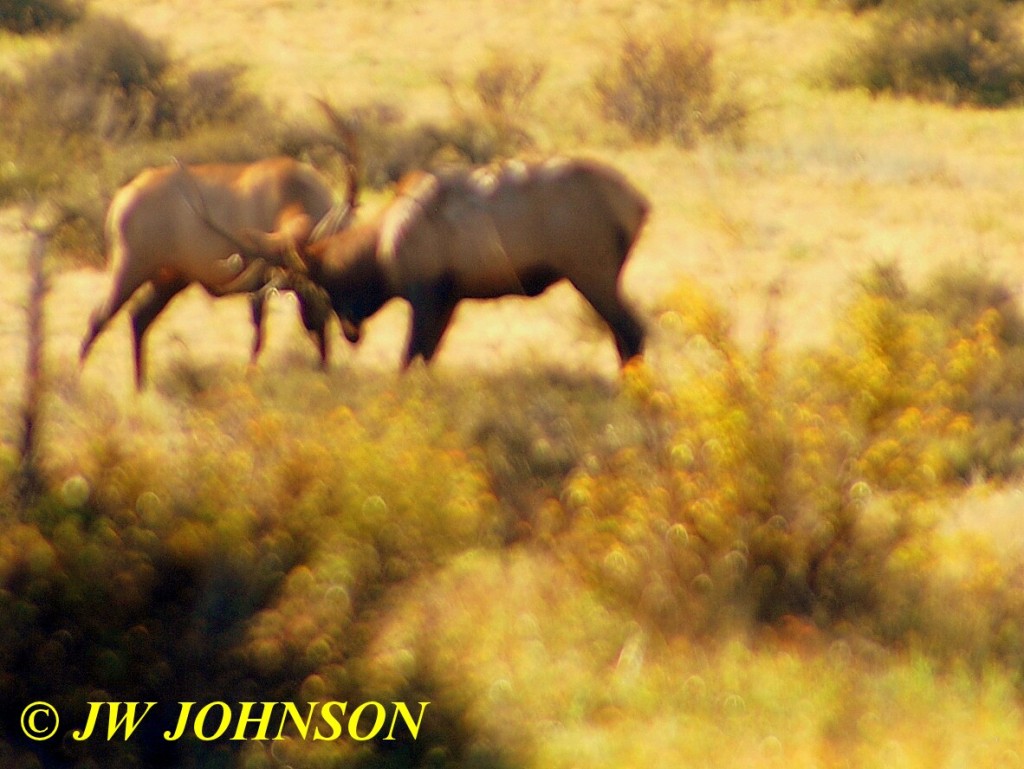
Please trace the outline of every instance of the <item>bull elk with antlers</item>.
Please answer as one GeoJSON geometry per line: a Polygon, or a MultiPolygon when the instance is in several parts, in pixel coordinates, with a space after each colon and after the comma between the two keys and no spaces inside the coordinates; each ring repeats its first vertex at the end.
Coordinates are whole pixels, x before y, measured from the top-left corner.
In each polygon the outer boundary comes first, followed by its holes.
{"type": "Polygon", "coordinates": [[[604,164],[583,160],[561,160],[529,165],[515,162],[497,169],[479,169],[442,174],[414,173],[400,182],[398,195],[375,219],[341,230],[329,237],[310,242],[301,252],[310,278],[325,289],[335,312],[351,330],[350,338],[358,339],[360,325],[393,297],[404,297],[412,307],[412,324],[402,362],[404,369],[417,357],[430,362],[460,300],[493,298],[516,294],[534,297],[559,280],[568,280],[610,326],[622,364],[642,352],[645,330],[619,293],[620,273],[649,213],[649,202],[621,174],[604,164]]]}
{"type": "MultiPolygon", "coordinates": [[[[650,211],[649,201],[616,170],[604,164],[586,160],[555,160],[534,164],[515,162],[496,168],[478,168],[438,174],[415,171],[400,180],[396,196],[376,217],[306,241],[298,251],[309,278],[324,289],[349,341],[357,342],[362,324],[392,298],[403,297],[412,307],[412,324],[402,362],[405,369],[419,356],[429,364],[460,300],[495,298],[508,295],[536,296],[558,281],[568,280],[611,328],[622,364],[642,353],[645,329],[619,293],[620,274],[650,211]]],[[[320,102],[335,129],[353,145],[350,128],[325,102],[320,102]]],[[[351,165],[349,193],[352,208],[356,206],[358,170],[351,165]]],[[[209,227],[223,231],[223,224],[206,216],[209,227]]]]}
{"type": "Polygon", "coordinates": [[[321,174],[310,166],[283,156],[245,164],[170,165],[145,170],[116,193],[107,212],[106,231],[113,277],[108,297],[94,310],[79,352],[83,365],[99,334],[124,304],[144,286],[144,291],[131,310],[136,386],[141,389],[145,375],[143,342],[147,330],[166,305],[189,284],[199,283],[213,296],[252,292],[252,314],[255,331],[252,358],[254,362],[262,345],[262,318],[268,288],[279,287],[296,291],[304,324],[317,339],[322,365],[327,363],[325,327],[330,307],[321,290],[303,277],[304,267],[296,255],[310,241],[346,226],[354,211],[356,185],[351,171],[355,161],[349,155],[350,176],[349,195],[341,205],[335,205],[333,191],[321,174]],[[292,268],[274,279],[275,267],[292,268]]]}

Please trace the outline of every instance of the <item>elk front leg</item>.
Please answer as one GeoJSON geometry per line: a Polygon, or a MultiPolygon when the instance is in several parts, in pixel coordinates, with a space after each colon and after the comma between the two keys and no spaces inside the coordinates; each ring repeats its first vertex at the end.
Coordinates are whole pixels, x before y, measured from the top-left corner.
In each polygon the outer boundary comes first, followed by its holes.
{"type": "Polygon", "coordinates": [[[252,322],[254,330],[253,342],[250,359],[250,365],[255,366],[258,358],[263,346],[264,336],[264,310],[268,292],[265,287],[250,294],[250,309],[252,322]]]}
{"type": "Polygon", "coordinates": [[[425,363],[429,363],[434,355],[453,314],[457,300],[451,293],[443,288],[429,286],[417,288],[411,291],[409,300],[412,307],[412,320],[409,338],[402,362],[402,370],[406,370],[417,356],[422,357],[425,363]]]}
{"type": "Polygon", "coordinates": [[[320,366],[323,371],[328,370],[328,344],[326,332],[326,327],[331,312],[330,299],[324,290],[314,283],[302,277],[293,274],[291,278],[292,288],[298,301],[301,320],[304,326],[316,343],[320,357],[320,366]]]}

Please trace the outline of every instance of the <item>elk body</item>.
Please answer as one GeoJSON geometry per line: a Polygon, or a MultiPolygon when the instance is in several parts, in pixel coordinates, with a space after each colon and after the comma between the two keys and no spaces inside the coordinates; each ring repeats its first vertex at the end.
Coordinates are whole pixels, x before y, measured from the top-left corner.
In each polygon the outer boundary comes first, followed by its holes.
{"type": "MultiPolygon", "coordinates": [[[[145,170],[115,194],[107,214],[106,231],[112,275],[109,295],[94,311],[79,354],[82,364],[105,325],[138,290],[145,289],[131,310],[136,385],[141,389],[145,374],[143,341],[148,328],[170,300],[190,284],[199,283],[213,296],[257,291],[268,283],[272,265],[288,265],[288,255],[303,247],[321,221],[337,215],[332,189],[314,168],[281,156],[248,164],[213,164],[185,167],[174,165],[145,170]],[[258,253],[262,259],[250,262],[238,256],[258,253]]],[[[296,290],[305,325],[317,339],[323,364],[327,355],[324,327],[329,310],[321,291],[292,273],[284,287],[296,290]]],[[[261,290],[252,295],[252,316],[256,328],[252,355],[254,361],[262,345],[262,318],[266,292],[261,290]]]]}
{"type": "Polygon", "coordinates": [[[497,169],[481,169],[444,174],[414,173],[401,181],[397,197],[375,218],[309,244],[302,253],[310,278],[324,287],[351,340],[358,339],[360,325],[392,298],[403,297],[412,307],[412,323],[402,362],[404,369],[418,356],[430,363],[459,301],[515,295],[536,296],[558,281],[568,280],[611,328],[622,363],[643,352],[644,328],[620,295],[620,273],[648,215],[649,201],[614,169],[593,161],[568,160],[529,165],[516,162],[497,169]]]}

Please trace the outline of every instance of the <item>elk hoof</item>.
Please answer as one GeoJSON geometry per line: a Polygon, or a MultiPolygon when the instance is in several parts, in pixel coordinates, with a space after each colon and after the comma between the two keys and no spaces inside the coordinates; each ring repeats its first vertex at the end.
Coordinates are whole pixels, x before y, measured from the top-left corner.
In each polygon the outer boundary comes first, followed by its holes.
{"type": "Polygon", "coordinates": [[[361,331],[359,327],[350,321],[343,319],[341,321],[342,331],[346,339],[352,344],[356,344],[360,341],[361,335],[361,331]]]}

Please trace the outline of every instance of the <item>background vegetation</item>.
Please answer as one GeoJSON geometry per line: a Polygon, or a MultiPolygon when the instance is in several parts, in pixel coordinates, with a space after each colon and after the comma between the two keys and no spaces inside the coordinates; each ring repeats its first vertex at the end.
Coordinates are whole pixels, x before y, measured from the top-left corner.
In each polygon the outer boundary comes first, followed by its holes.
{"type": "Polygon", "coordinates": [[[873,93],[885,92],[913,96],[950,103],[996,107],[1019,102],[1024,92],[1024,47],[1017,10],[998,0],[914,0],[910,2],[883,4],[883,11],[874,23],[871,36],[837,66],[831,77],[839,85],[865,87],[873,93]]]}
{"type": "MultiPolygon", "coordinates": [[[[1021,118],[1013,97],[996,113],[983,85],[959,84],[958,98],[836,82],[835,61],[863,62],[864,43],[907,13],[908,3],[696,3],[668,16],[655,4],[613,3],[561,15],[560,4],[495,5],[452,16],[448,2],[382,14],[358,4],[221,5],[183,14],[184,3],[99,1],[67,28],[0,37],[6,131],[1,138],[0,258],[13,278],[0,286],[0,366],[12,373],[39,352],[43,371],[0,379],[0,761],[4,766],[393,767],[743,766],[1005,766],[1020,763],[1024,657],[1021,502],[1024,325],[1019,306],[1021,196],[1014,163],[1021,118]],[[114,322],[81,373],[76,349],[93,303],[106,287],[95,228],[110,191],[141,167],[170,156],[244,158],[279,150],[306,157],[333,173],[332,141],[307,104],[320,91],[359,121],[368,185],[384,188],[407,167],[571,150],[610,159],[653,198],[654,216],[626,272],[625,288],[652,330],[648,359],[618,374],[612,341],[567,288],[540,298],[461,306],[435,368],[394,375],[408,313],[396,303],[372,320],[361,348],[335,349],[333,371],[319,374],[288,299],[274,300],[262,368],[244,374],[249,329],[243,300],[209,300],[187,291],[152,330],[152,389],[133,394],[125,321],[114,322]],[[52,700],[68,725],[81,722],[88,700],[431,700],[418,743],[165,744],[160,723],[126,743],[28,743],[16,727],[25,702],[52,700]],[[52,242],[42,274],[25,266],[41,242],[22,229],[18,203],[82,215],[52,242]],[[28,401],[37,438],[28,463],[20,451],[28,401]],[[24,311],[47,286],[45,314],[24,311]],[[45,330],[43,347],[26,342],[30,327],[45,330]]],[[[1004,5],[1006,37],[987,38],[986,49],[1012,72],[1017,5],[1004,5]]],[[[915,35],[934,28],[922,9],[915,35]]]]}

